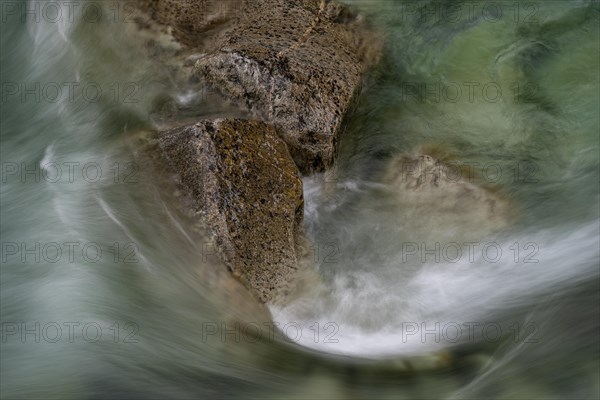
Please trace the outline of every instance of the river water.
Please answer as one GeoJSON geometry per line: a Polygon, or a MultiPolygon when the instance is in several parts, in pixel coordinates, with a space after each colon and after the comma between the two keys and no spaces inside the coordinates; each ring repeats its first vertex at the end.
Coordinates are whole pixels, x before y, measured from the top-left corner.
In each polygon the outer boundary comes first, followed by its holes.
{"type": "Polygon", "coordinates": [[[600,7],[593,1],[502,2],[406,2],[352,0],[385,34],[384,57],[365,85],[363,95],[346,126],[335,171],[305,178],[305,225],[318,282],[303,288],[284,304],[260,307],[216,258],[201,223],[180,209],[177,190],[154,153],[152,135],[170,114],[182,119],[232,113],[203,89],[188,83],[164,59],[162,46],[149,46],[131,20],[127,2],[2,2],[1,75],[1,235],[2,398],[195,397],[274,398],[595,398],[600,395],[599,365],[599,209],[600,7]],[[399,206],[393,190],[380,179],[395,154],[413,153],[426,148],[461,168],[456,170],[509,200],[515,219],[500,229],[488,229],[489,221],[460,218],[462,210],[450,212],[430,204],[409,209],[399,206]]]}

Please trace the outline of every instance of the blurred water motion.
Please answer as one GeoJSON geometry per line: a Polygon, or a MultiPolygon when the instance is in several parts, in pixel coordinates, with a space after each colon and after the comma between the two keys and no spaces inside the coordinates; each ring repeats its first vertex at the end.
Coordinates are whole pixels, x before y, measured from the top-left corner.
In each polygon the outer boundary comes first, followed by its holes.
{"type": "Polygon", "coordinates": [[[198,92],[194,96],[185,82],[151,55],[153,51],[132,26],[110,16],[123,3],[94,3],[105,13],[92,22],[76,12],[71,22],[62,4],[63,17],[20,18],[13,8],[32,3],[2,2],[1,82],[2,86],[1,135],[2,144],[1,393],[3,398],[481,398],[598,398],[599,256],[599,3],[580,1],[509,2],[361,1],[348,2],[363,10],[388,36],[383,64],[374,72],[344,134],[335,172],[305,178],[305,223],[320,281],[281,306],[260,307],[218,261],[200,223],[180,210],[174,186],[152,155],[152,133],[166,113],[179,109],[188,119],[227,109],[198,92]],[[519,218],[508,227],[485,235],[475,233],[486,221],[458,227],[450,214],[399,208],[393,190],[379,179],[396,154],[434,151],[450,164],[467,165],[482,184],[510,199],[519,218]]]}

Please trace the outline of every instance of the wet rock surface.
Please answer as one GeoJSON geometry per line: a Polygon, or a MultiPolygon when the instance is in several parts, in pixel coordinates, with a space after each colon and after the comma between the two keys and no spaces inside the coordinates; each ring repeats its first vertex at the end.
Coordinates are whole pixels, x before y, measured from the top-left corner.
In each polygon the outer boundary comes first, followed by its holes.
{"type": "Polygon", "coordinates": [[[238,112],[221,114],[244,119],[219,119],[210,113],[195,125],[189,120],[191,113],[173,106],[167,99],[156,107],[159,111],[170,105],[163,126],[190,125],[161,132],[159,141],[162,153],[187,194],[191,206],[210,227],[221,257],[232,271],[266,302],[273,302],[278,295],[291,290],[292,277],[306,256],[306,244],[302,231],[303,204],[301,175],[325,170],[333,164],[338,140],[343,128],[344,118],[352,107],[360,90],[364,71],[378,60],[379,49],[362,17],[346,7],[332,1],[308,0],[138,0],[136,19],[140,31],[161,39],[150,43],[162,51],[159,58],[166,64],[181,64],[179,75],[188,75],[189,84],[195,88],[200,84],[218,96],[238,112]]]}
{"type": "Polygon", "coordinates": [[[297,168],[291,158],[286,146],[273,127],[263,122],[238,119],[216,119],[199,121],[195,124],[173,129],[160,134],[159,145],[164,158],[178,178],[179,182],[192,201],[193,207],[206,221],[213,235],[216,249],[231,271],[256,293],[262,302],[272,301],[289,289],[298,268],[299,251],[302,240],[303,200],[302,185],[297,168]]]}
{"type": "Polygon", "coordinates": [[[217,90],[234,103],[249,110],[255,118],[271,122],[288,145],[291,155],[303,174],[326,170],[334,161],[338,141],[344,125],[344,117],[352,107],[360,90],[364,72],[378,60],[379,49],[376,38],[362,18],[347,7],[331,1],[311,0],[274,0],[230,1],[188,0],[177,2],[170,0],[149,1],[143,0],[138,5],[156,23],[169,26],[175,39],[186,46],[198,49],[200,53],[194,67],[195,74],[208,85],[217,90]]]}
{"type": "Polygon", "coordinates": [[[392,188],[395,203],[402,208],[402,212],[412,214],[410,220],[416,220],[425,225],[429,221],[439,221],[432,229],[450,232],[450,237],[455,237],[460,232],[467,232],[475,239],[506,227],[513,223],[517,214],[515,206],[508,198],[499,192],[487,187],[470,175],[427,154],[417,155],[398,155],[390,163],[383,176],[383,182],[392,188]],[[421,218],[415,218],[415,214],[421,218]]]}
{"type": "Polygon", "coordinates": [[[205,47],[210,48],[211,44],[218,40],[220,35],[235,24],[240,15],[243,0],[138,0],[136,4],[136,10],[143,12],[136,15],[139,24],[145,27],[170,33],[177,42],[190,48],[201,49],[205,47]]]}
{"type": "Polygon", "coordinates": [[[216,51],[199,60],[196,64],[197,73],[210,84],[229,97],[233,98],[253,112],[257,117],[272,122],[288,145],[294,160],[304,174],[325,170],[333,164],[337,143],[343,128],[344,116],[351,109],[360,90],[363,74],[368,65],[374,61],[364,52],[362,40],[366,37],[359,16],[336,3],[321,1],[282,1],[264,0],[248,3],[245,7],[245,18],[232,29],[216,51]]]}

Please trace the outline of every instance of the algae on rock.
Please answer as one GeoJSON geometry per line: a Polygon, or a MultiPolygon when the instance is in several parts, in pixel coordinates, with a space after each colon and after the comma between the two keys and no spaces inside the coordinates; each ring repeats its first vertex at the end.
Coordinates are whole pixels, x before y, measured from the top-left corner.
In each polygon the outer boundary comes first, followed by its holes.
{"type": "Polygon", "coordinates": [[[262,301],[270,301],[287,291],[298,268],[300,247],[303,239],[303,201],[302,182],[285,144],[277,135],[273,127],[261,121],[217,119],[200,121],[196,124],[173,129],[160,134],[159,143],[163,156],[179,178],[179,182],[191,198],[196,210],[203,215],[214,235],[216,246],[229,269],[259,295],[262,301]]]}

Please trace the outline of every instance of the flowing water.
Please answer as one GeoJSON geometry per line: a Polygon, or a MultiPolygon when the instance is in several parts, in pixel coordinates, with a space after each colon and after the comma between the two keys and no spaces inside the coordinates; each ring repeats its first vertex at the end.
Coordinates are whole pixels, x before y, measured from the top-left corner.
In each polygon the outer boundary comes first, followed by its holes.
{"type": "Polygon", "coordinates": [[[147,46],[130,19],[127,3],[86,3],[2,2],[1,77],[1,215],[2,253],[1,276],[1,393],[3,398],[187,397],[334,398],[597,398],[599,394],[599,209],[600,7],[591,1],[497,2],[407,2],[353,0],[386,35],[382,64],[372,73],[342,137],[336,171],[305,178],[305,224],[320,282],[302,289],[284,305],[259,307],[217,260],[201,225],[178,207],[177,191],[156,157],[146,155],[151,134],[171,111],[187,118],[228,112],[226,107],[184,80],[161,56],[160,46],[147,46]],[[436,199],[424,207],[402,207],[382,175],[395,154],[411,154],[426,148],[508,200],[516,218],[502,229],[488,229],[489,221],[460,220],[460,213],[436,210],[436,199]]]}

